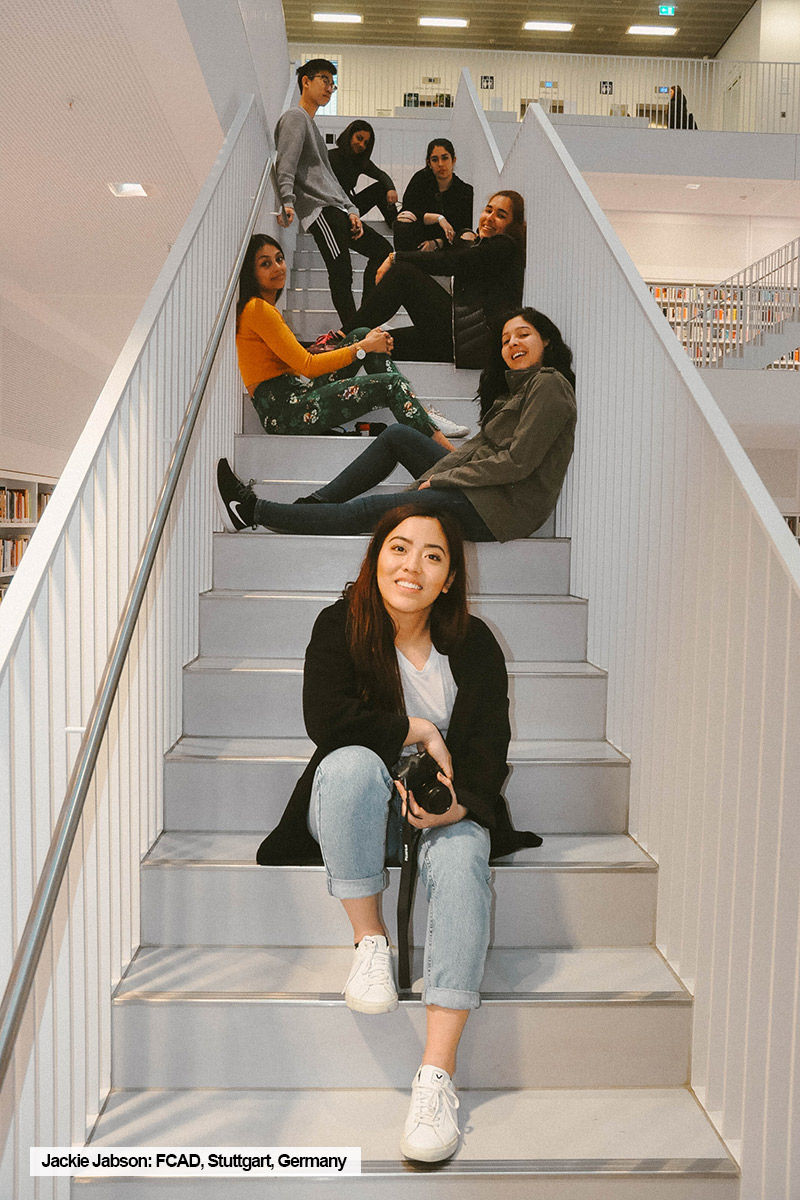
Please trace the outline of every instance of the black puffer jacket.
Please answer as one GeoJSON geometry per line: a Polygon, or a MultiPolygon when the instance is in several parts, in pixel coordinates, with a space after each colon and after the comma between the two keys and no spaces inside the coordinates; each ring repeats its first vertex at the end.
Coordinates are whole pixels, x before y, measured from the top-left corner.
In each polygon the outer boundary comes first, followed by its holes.
{"type": "Polygon", "coordinates": [[[522,248],[516,240],[505,234],[498,234],[493,237],[462,244],[444,251],[422,252],[396,252],[396,261],[412,263],[426,273],[435,276],[453,276],[453,329],[456,367],[481,370],[486,363],[491,340],[490,323],[505,312],[521,305],[524,276],[524,260],[522,248]]]}

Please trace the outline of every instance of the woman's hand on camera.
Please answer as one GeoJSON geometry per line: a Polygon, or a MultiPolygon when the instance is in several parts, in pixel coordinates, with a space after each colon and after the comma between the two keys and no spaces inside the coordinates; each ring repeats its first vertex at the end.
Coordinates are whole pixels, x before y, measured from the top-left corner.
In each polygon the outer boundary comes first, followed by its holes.
{"type": "Polygon", "coordinates": [[[413,792],[407,791],[401,782],[395,780],[395,784],[402,801],[402,812],[412,826],[418,829],[437,828],[460,822],[467,814],[467,809],[458,803],[451,779],[439,771],[438,778],[451,791],[452,799],[450,808],[443,813],[437,814],[430,813],[415,803],[413,792]]]}
{"type": "Polygon", "coordinates": [[[389,332],[380,327],[376,327],[368,332],[361,340],[359,344],[365,351],[369,352],[390,353],[393,345],[393,340],[389,332]]]}
{"type": "Polygon", "coordinates": [[[427,751],[435,760],[446,777],[451,780],[453,774],[452,761],[448,748],[437,726],[427,719],[421,718],[409,718],[409,729],[405,745],[416,743],[418,749],[427,751]]]}

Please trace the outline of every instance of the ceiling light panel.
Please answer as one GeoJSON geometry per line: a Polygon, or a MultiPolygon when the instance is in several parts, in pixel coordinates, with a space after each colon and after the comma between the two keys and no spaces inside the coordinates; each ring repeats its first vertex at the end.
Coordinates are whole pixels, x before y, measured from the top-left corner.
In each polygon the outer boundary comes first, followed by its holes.
{"type": "Polygon", "coordinates": [[[632,25],[627,29],[626,34],[642,36],[675,36],[678,32],[678,27],[668,27],[637,25],[632,25]]]}
{"type": "Polygon", "coordinates": [[[469,21],[465,19],[455,18],[421,17],[418,21],[418,26],[429,27],[456,28],[465,28],[469,26],[469,21]]]}
{"type": "Polygon", "coordinates": [[[523,24],[523,29],[527,31],[571,32],[574,28],[574,24],[561,22],[535,21],[528,21],[523,24]]]}
{"type": "Polygon", "coordinates": [[[314,22],[333,23],[361,24],[363,20],[363,16],[359,14],[337,13],[314,13],[312,18],[314,22]]]}
{"type": "Polygon", "coordinates": [[[114,195],[121,198],[134,197],[146,197],[147,193],[144,188],[140,183],[130,183],[120,182],[118,183],[109,183],[108,187],[114,195]]]}

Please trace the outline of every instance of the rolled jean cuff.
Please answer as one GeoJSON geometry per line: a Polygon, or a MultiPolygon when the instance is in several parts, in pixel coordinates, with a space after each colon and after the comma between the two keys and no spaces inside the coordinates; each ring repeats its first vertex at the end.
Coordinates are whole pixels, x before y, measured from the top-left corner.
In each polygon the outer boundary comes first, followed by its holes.
{"type": "Polygon", "coordinates": [[[342,879],[327,877],[329,895],[339,899],[355,899],[369,897],[385,890],[388,886],[388,871],[384,868],[380,873],[363,879],[342,879]]]}
{"type": "Polygon", "coordinates": [[[434,987],[423,987],[422,1001],[423,1005],[434,1005],[445,1008],[457,1010],[470,1010],[479,1008],[481,1004],[480,992],[466,991],[434,987]]]}

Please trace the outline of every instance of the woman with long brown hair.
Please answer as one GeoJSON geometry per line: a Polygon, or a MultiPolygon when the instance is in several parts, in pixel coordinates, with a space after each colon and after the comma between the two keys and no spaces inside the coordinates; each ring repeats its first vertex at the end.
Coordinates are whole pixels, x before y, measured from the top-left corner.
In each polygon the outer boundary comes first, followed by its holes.
{"type": "Polygon", "coordinates": [[[541,843],[535,834],[514,832],[500,790],[506,775],[509,738],[508,685],[503,652],[488,627],[467,612],[464,547],[458,522],[446,512],[406,505],[385,513],[378,524],[355,582],[317,618],[305,658],[303,699],[306,728],[317,748],[294,791],[280,823],[258,848],[257,861],[263,865],[325,862],[329,893],[340,900],[351,926],[356,950],[344,991],[347,1006],[360,1013],[391,1013],[399,1004],[392,957],[380,899],[388,881],[385,865],[399,860],[404,818],[419,833],[418,864],[430,905],[423,969],[422,999],[427,1011],[427,1037],[400,1146],[409,1159],[433,1162],[448,1158],[458,1145],[457,1098],[452,1081],[459,1041],[470,1011],[480,1005],[480,986],[489,939],[491,900],[489,858],[541,843]],[[450,791],[450,805],[444,813],[430,814],[394,779],[405,755],[424,748],[438,764],[438,780],[450,791]]]}

